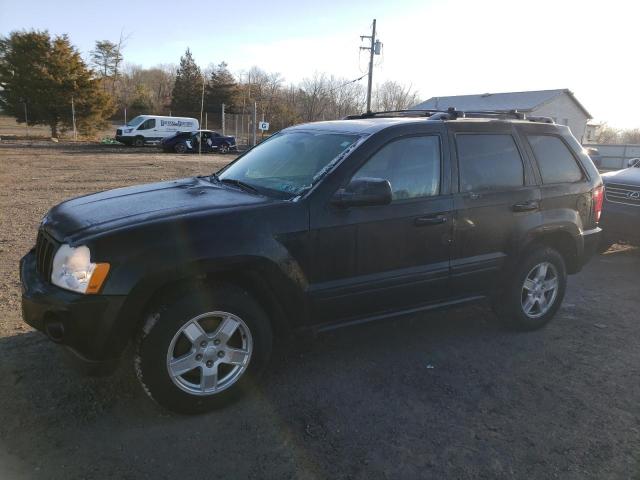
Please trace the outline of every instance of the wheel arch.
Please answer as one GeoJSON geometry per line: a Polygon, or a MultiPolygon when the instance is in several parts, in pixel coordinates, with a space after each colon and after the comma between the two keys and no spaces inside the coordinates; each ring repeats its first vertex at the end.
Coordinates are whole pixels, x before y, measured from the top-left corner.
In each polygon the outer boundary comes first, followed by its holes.
{"type": "Polygon", "coordinates": [[[570,274],[577,273],[581,269],[579,242],[580,237],[578,232],[573,232],[567,228],[555,228],[557,229],[537,231],[531,234],[525,243],[520,256],[525,252],[529,251],[537,246],[547,246],[556,250],[564,259],[567,271],[570,274]]]}
{"type": "Polygon", "coordinates": [[[287,339],[298,326],[294,312],[306,312],[302,294],[282,272],[278,272],[277,267],[267,260],[258,258],[242,258],[228,263],[220,264],[205,262],[194,263],[173,271],[149,273],[132,288],[118,318],[117,325],[112,334],[114,343],[122,351],[141,329],[145,321],[145,313],[155,304],[168,295],[184,289],[201,288],[215,288],[215,283],[225,283],[234,285],[247,291],[260,305],[268,316],[277,339],[287,339]]]}

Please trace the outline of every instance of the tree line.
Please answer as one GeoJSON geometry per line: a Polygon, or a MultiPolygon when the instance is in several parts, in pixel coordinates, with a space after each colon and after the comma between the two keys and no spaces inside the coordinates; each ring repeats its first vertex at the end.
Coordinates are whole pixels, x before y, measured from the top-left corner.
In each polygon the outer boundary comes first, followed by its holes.
{"type": "MultiPolygon", "coordinates": [[[[90,135],[113,119],[130,118],[139,114],[168,114],[176,116],[197,116],[202,108],[211,114],[220,113],[223,103],[227,113],[250,113],[256,101],[259,116],[265,118],[277,129],[301,122],[335,119],[365,111],[366,105],[366,90],[362,79],[348,79],[317,72],[297,83],[287,83],[280,73],[266,71],[256,66],[237,74],[232,73],[224,61],[201,68],[188,48],[181,57],[179,65],[165,64],[147,68],[125,62],[124,50],[126,41],[97,40],[86,61],[67,35],[52,36],[46,31],[15,31],[0,39],[0,108],[21,123],[47,125],[54,137],[72,127],[74,112],[77,129],[82,133],[90,135]]],[[[393,81],[387,81],[374,88],[372,100],[374,110],[393,110],[407,108],[420,102],[416,90],[393,81]]]]}
{"type": "Polygon", "coordinates": [[[593,138],[589,143],[602,144],[640,144],[640,129],[621,129],[610,126],[606,124],[603,124],[598,127],[593,138]]]}

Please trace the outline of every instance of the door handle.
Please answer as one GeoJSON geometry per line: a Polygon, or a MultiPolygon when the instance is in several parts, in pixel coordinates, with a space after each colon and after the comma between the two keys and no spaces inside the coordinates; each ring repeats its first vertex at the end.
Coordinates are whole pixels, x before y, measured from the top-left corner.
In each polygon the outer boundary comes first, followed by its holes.
{"type": "Polygon", "coordinates": [[[419,217],[414,219],[414,224],[416,227],[442,224],[447,222],[447,217],[443,215],[434,215],[436,216],[419,217]]]}
{"type": "Polygon", "coordinates": [[[539,209],[539,202],[537,201],[526,201],[528,202],[517,203],[512,206],[512,210],[515,212],[521,212],[537,210],[539,209]]]}

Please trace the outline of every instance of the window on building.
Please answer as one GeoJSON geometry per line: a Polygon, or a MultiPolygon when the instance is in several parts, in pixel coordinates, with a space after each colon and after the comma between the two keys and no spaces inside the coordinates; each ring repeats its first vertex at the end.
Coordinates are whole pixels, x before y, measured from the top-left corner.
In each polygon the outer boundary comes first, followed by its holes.
{"type": "Polygon", "coordinates": [[[392,190],[392,199],[397,200],[433,196],[439,193],[441,155],[439,136],[421,136],[419,137],[408,137],[393,141],[386,145],[369,159],[352,178],[380,178],[389,180],[392,190]]]}
{"type": "Polygon", "coordinates": [[[505,134],[457,134],[456,139],[459,166],[460,190],[464,192],[486,190],[500,190],[522,186],[524,182],[524,171],[522,159],[512,136],[505,134]]]}
{"type": "Polygon", "coordinates": [[[542,176],[543,183],[548,184],[574,182],[580,181],[583,177],[582,172],[577,163],[575,158],[565,144],[559,137],[547,135],[529,135],[527,139],[532,148],[542,176]]]}

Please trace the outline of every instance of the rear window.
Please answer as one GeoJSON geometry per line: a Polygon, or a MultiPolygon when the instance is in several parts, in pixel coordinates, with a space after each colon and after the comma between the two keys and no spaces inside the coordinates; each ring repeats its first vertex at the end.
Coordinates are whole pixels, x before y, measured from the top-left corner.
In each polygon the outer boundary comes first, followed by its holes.
{"type": "Polygon", "coordinates": [[[575,158],[565,144],[559,137],[547,135],[529,135],[527,138],[539,166],[543,184],[568,183],[578,182],[584,178],[581,170],[577,164],[575,158]]]}
{"type": "Polygon", "coordinates": [[[460,190],[464,192],[484,190],[500,190],[522,186],[524,182],[524,172],[522,159],[512,136],[507,134],[457,134],[456,139],[460,174],[460,190]]]}

